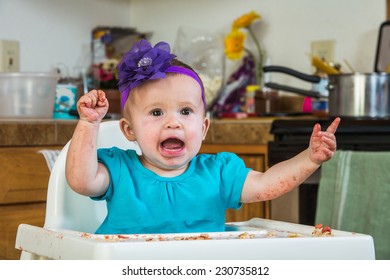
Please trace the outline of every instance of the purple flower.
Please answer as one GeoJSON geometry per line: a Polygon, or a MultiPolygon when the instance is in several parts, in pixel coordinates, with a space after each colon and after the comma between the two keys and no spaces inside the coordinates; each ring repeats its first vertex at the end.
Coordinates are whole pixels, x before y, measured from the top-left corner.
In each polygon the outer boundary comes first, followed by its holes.
{"type": "Polygon", "coordinates": [[[172,59],[176,57],[175,55],[170,53],[170,46],[165,42],[159,42],[153,48],[148,41],[143,39],[134,44],[133,47],[123,57],[121,62],[117,66],[119,82],[118,85],[119,89],[122,94],[121,104],[123,108],[131,89],[142,84],[145,81],[149,80],[165,78],[166,75],[164,71],[171,65],[172,59]]]}

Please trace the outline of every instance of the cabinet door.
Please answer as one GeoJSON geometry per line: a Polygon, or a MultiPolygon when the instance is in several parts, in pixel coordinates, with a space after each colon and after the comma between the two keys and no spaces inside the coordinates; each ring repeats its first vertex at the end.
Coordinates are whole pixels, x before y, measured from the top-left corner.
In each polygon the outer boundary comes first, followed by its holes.
{"type": "Polygon", "coordinates": [[[50,171],[43,155],[37,152],[43,149],[53,149],[57,150],[62,148],[55,146],[47,146],[43,147],[8,147],[0,148],[0,162],[2,163],[0,171],[0,249],[0,259],[20,259],[20,251],[15,249],[15,241],[18,225],[24,223],[39,226],[43,226],[45,217],[45,210],[48,183],[50,171]]]}
{"type": "Polygon", "coordinates": [[[27,204],[6,205],[0,206],[0,259],[6,260],[19,259],[21,251],[16,249],[15,248],[15,243],[17,230],[18,226],[22,223],[26,224],[35,225],[41,227],[43,226],[45,215],[46,203],[25,203],[27,204]]]}
{"type": "Polygon", "coordinates": [[[44,147],[10,147],[0,148],[0,161],[2,164],[0,171],[1,188],[0,189],[0,205],[21,203],[40,202],[46,201],[47,187],[50,174],[50,171],[43,155],[37,152],[44,149],[53,149],[58,150],[62,147],[44,147]]]}

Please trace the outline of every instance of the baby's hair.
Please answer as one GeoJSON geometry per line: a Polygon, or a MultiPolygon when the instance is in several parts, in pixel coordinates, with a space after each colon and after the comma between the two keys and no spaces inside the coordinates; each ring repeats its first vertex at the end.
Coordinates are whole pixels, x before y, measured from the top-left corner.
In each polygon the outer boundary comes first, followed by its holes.
{"type": "Polygon", "coordinates": [[[195,73],[197,77],[198,77],[202,84],[202,88],[204,86],[203,83],[203,82],[198,74],[192,67],[178,59],[174,58],[171,62],[171,65],[178,66],[182,66],[180,67],[186,68],[190,70],[194,73],[195,73]]]}

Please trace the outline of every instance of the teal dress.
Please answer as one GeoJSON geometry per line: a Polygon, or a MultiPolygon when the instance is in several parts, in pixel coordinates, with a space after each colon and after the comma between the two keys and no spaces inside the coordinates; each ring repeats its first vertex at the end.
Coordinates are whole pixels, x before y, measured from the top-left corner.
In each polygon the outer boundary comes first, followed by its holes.
{"type": "Polygon", "coordinates": [[[107,216],[96,232],[100,234],[130,234],[153,233],[203,232],[225,231],[225,211],[229,208],[237,209],[241,208],[240,197],[244,182],[250,169],[246,167],[244,163],[239,157],[232,153],[204,154],[197,155],[190,163],[188,169],[181,175],[174,177],[162,177],[144,167],[141,163],[135,151],[131,150],[122,150],[115,147],[114,148],[98,150],[98,160],[106,166],[110,175],[110,184],[106,193],[102,196],[91,198],[95,200],[106,200],[107,206],[107,216]]]}

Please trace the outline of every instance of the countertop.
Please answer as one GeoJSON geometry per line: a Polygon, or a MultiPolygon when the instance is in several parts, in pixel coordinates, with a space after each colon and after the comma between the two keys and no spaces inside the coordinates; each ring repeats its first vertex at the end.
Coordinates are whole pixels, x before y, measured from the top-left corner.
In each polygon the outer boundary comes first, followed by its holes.
{"type": "Polygon", "coordinates": [[[72,136],[77,120],[68,120],[46,119],[0,119],[0,146],[24,146],[22,147],[31,146],[61,146],[66,144],[72,136]]]}
{"type": "MultiPolygon", "coordinates": [[[[78,120],[42,119],[0,119],[0,146],[44,146],[49,145],[54,146],[58,145],[60,146],[65,145],[71,138],[78,120]]],[[[265,144],[273,139],[270,130],[272,123],[275,118],[269,117],[264,117],[260,118],[232,119],[212,119],[210,128],[204,143],[207,144],[265,144]]]]}

